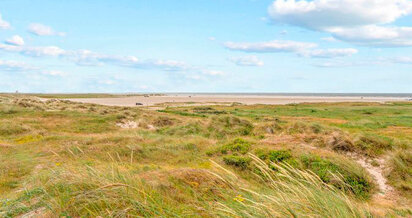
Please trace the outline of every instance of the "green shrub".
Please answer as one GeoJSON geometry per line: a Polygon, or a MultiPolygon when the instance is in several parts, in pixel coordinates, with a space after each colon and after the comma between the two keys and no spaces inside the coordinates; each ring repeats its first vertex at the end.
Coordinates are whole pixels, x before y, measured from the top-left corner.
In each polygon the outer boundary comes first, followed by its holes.
{"type": "Polygon", "coordinates": [[[251,160],[251,158],[247,157],[231,155],[228,155],[223,157],[224,162],[228,165],[230,165],[238,167],[242,169],[246,169],[250,164],[251,160]]]}
{"type": "Polygon", "coordinates": [[[255,152],[256,156],[260,159],[263,160],[267,160],[268,155],[268,151],[264,149],[257,149],[255,152]]]}
{"type": "MultiPolygon", "coordinates": [[[[291,151],[287,150],[258,150],[254,153],[262,160],[264,160],[268,163],[270,162],[277,163],[281,162],[282,163],[286,163],[294,167],[299,167],[299,162],[292,156],[291,151]]],[[[272,169],[276,171],[277,170],[276,167],[272,166],[271,167],[272,169]]]]}
{"type": "Polygon", "coordinates": [[[279,162],[284,161],[288,159],[292,158],[291,152],[287,150],[276,150],[274,151],[270,151],[268,155],[270,161],[275,162],[279,162]]]}
{"type": "Polygon", "coordinates": [[[366,176],[358,173],[354,171],[350,171],[350,166],[342,166],[335,163],[330,160],[322,158],[318,156],[312,155],[304,155],[300,158],[304,166],[304,167],[310,170],[320,177],[320,179],[326,183],[332,184],[338,188],[344,189],[348,189],[357,197],[362,199],[366,199],[370,197],[373,186],[366,176]],[[342,176],[344,181],[346,185],[337,183],[335,183],[335,176],[342,176]]]}
{"type": "Polygon", "coordinates": [[[221,111],[214,109],[210,107],[194,107],[193,110],[193,112],[200,114],[213,114],[217,115],[221,114],[225,114],[228,112],[224,111],[221,111]]]}
{"type": "Polygon", "coordinates": [[[246,154],[250,149],[251,145],[251,143],[243,139],[239,138],[237,138],[232,142],[221,147],[221,153],[224,154],[228,153],[228,151],[230,151],[234,153],[236,153],[238,152],[242,154],[246,154]]]}

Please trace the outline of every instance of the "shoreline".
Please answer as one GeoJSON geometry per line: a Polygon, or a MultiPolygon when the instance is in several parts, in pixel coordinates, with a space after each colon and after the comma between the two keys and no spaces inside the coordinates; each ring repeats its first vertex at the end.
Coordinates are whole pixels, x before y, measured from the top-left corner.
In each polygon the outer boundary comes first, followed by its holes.
{"type": "Polygon", "coordinates": [[[327,103],[350,102],[375,102],[379,103],[392,102],[409,101],[410,99],[406,97],[381,97],[359,96],[323,96],[281,95],[257,95],[250,94],[246,95],[224,94],[184,94],[181,93],[177,94],[168,94],[160,96],[136,96],[124,97],[102,98],[71,98],[65,100],[84,103],[89,103],[112,106],[153,106],[165,104],[170,105],[179,105],[183,104],[190,105],[209,105],[224,104],[239,103],[247,105],[263,104],[266,105],[280,105],[304,103],[327,103]]]}

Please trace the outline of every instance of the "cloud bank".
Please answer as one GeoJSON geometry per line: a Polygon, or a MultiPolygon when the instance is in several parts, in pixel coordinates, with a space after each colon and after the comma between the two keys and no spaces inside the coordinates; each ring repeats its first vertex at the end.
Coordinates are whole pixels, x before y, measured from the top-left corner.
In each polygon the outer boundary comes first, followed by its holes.
{"type": "Polygon", "coordinates": [[[331,33],[334,38],[360,45],[374,47],[385,47],[412,46],[412,28],[408,27],[386,26],[400,18],[412,14],[412,0],[316,0],[312,1],[302,0],[277,0],[272,3],[268,10],[269,15],[274,23],[282,23],[302,27],[307,29],[331,33]]]}
{"type": "MultiPolygon", "coordinates": [[[[353,48],[326,49],[314,49],[319,46],[315,43],[300,42],[294,41],[290,41],[274,40],[276,41],[264,42],[257,42],[253,43],[249,42],[226,42],[224,45],[227,49],[252,53],[276,53],[283,52],[294,53],[300,56],[314,58],[333,58],[349,56],[358,53],[358,50],[353,48]]],[[[237,59],[232,59],[231,61],[239,65],[243,65],[254,64],[251,62],[256,62],[256,60],[252,60],[249,56],[249,58],[237,59]]]]}

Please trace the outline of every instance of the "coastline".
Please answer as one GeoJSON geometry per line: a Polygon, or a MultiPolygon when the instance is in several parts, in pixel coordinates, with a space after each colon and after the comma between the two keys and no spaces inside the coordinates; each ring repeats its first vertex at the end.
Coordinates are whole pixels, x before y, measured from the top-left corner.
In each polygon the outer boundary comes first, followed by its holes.
{"type": "Polygon", "coordinates": [[[205,105],[224,104],[239,103],[247,105],[263,104],[266,105],[279,105],[305,103],[326,103],[349,102],[375,102],[379,103],[403,101],[408,101],[409,97],[389,97],[381,96],[377,97],[365,96],[330,96],[324,95],[316,96],[294,95],[285,95],[253,94],[254,93],[246,94],[224,94],[226,93],[218,94],[192,94],[182,93],[170,94],[171,93],[159,96],[136,96],[126,97],[104,98],[75,98],[65,99],[71,101],[85,103],[89,103],[112,106],[153,106],[165,104],[176,104],[205,105]]]}

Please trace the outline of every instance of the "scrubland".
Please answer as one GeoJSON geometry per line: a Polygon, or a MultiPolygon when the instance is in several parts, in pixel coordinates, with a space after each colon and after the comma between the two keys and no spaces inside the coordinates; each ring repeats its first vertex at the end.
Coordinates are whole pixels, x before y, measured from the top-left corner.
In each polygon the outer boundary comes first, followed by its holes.
{"type": "Polygon", "coordinates": [[[0,217],[215,217],[412,217],[412,103],[402,102],[381,104],[375,103],[330,103],[326,104],[258,105],[248,106],[236,104],[225,106],[166,107],[156,110],[128,107],[115,107],[76,103],[52,98],[43,102],[34,96],[14,95],[0,95],[0,217]]]}

